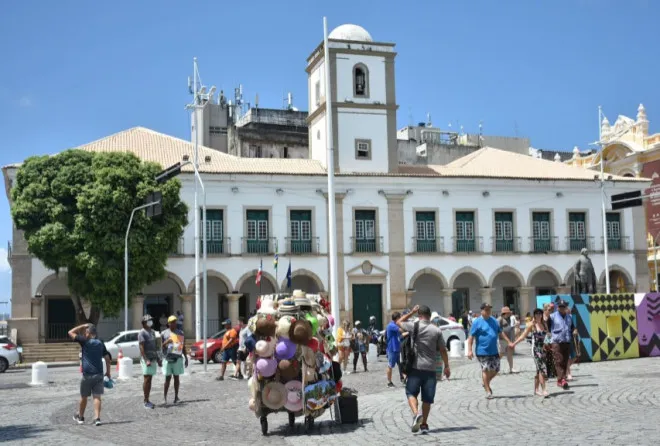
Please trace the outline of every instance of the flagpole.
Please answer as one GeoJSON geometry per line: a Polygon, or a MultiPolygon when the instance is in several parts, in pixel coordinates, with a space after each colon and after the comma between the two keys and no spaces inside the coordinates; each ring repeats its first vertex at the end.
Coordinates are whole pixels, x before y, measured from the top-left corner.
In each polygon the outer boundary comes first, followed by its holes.
{"type": "Polygon", "coordinates": [[[336,225],[336,203],[334,177],[334,158],[332,114],[332,103],[333,97],[330,82],[331,73],[330,66],[330,55],[328,39],[327,17],[323,17],[324,39],[325,88],[327,155],[328,206],[328,232],[329,238],[328,257],[330,264],[330,271],[329,284],[331,303],[331,311],[335,321],[334,334],[337,335],[337,328],[340,324],[338,285],[336,225]]]}
{"type": "Polygon", "coordinates": [[[260,298],[263,294],[262,292],[263,274],[263,259],[261,259],[260,262],[260,272],[261,276],[259,282],[259,288],[260,298]]]}

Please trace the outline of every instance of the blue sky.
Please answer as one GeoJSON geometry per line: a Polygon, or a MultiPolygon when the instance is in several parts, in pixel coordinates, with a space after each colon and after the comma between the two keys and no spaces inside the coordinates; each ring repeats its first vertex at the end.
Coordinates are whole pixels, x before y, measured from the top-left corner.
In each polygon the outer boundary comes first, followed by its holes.
{"type": "MultiPolygon", "coordinates": [[[[498,1],[454,0],[392,2],[359,0],[324,2],[296,1],[217,2],[160,0],[98,2],[63,0],[57,2],[27,1],[5,3],[0,18],[0,164],[5,165],[35,154],[53,153],[138,125],[187,139],[190,131],[184,106],[189,100],[186,84],[194,56],[198,56],[203,81],[230,92],[241,82],[248,102],[258,93],[261,107],[281,107],[285,93],[291,90],[296,106],[306,110],[307,84],[304,60],[322,40],[322,16],[327,15],[331,29],[343,23],[360,23],[378,40],[397,43],[397,74],[398,127],[422,120],[429,111],[436,127],[463,126],[467,132],[477,132],[481,120],[486,134],[528,136],[534,147],[567,151],[576,145],[583,147],[597,138],[597,108],[600,104],[612,122],[619,113],[634,117],[639,103],[645,103],[653,131],[660,131],[660,90],[658,86],[660,30],[660,2],[649,0],[502,0],[498,1]]],[[[0,248],[0,302],[10,297],[10,271],[0,248]]],[[[0,199],[0,239],[11,239],[11,224],[7,201],[0,199]]]]}

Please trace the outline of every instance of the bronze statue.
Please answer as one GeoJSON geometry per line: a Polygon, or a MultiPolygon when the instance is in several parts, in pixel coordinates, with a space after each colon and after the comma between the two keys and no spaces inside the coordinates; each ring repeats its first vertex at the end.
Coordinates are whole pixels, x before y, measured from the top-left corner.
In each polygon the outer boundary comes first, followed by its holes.
{"type": "Polygon", "coordinates": [[[574,290],[576,294],[596,294],[596,274],[592,263],[588,255],[588,250],[584,247],[581,251],[581,255],[574,267],[574,290]]]}

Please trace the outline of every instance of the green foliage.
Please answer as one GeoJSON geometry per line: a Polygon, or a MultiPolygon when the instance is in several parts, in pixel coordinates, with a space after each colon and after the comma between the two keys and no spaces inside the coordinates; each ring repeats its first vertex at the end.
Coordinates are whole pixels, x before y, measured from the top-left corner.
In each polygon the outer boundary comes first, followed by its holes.
{"type": "Polygon", "coordinates": [[[79,150],[70,150],[57,155],[28,158],[18,171],[12,192],[12,218],[17,228],[24,231],[29,251],[43,262],[47,268],[57,271],[62,267],[67,267],[68,286],[72,294],[90,302],[107,316],[117,316],[124,303],[124,243],[127,226],[132,210],[143,203],[148,194],[158,190],[162,191],[162,217],[146,218],[144,210],[135,213],[129,237],[129,296],[134,295],[147,285],[164,277],[168,255],[175,251],[187,221],[187,207],[180,199],[181,184],[177,178],[160,185],[153,179],[162,166],[144,162],[132,154],[120,152],[104,153],[92,153],[79,150]]]}

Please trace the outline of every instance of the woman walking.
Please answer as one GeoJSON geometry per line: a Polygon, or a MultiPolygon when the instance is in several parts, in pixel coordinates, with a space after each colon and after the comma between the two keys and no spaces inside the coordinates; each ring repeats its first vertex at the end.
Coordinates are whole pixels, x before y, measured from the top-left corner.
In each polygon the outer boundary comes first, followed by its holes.
{"type": "MultiPolygon", "coordinates": [[[[551,348],[549,347],[551,344],[551,337],[549,332],[545,340],[545,344],[549,346],[545,350],[546,357],[547,371],[547,378],[550,379],[556,377],[556,372],[554,362],[554,357],[551,348]]],[[[546,303],[543,307],[543,318],[544,322],[548,327],[548,322],[550,315],[554,312],[555,308],[553,303],[546,303]]]]}
{"type": "Polygon", "coordinates": [[[344,319],[343,326],[338,328],[337,335],[339,350],[339,361],[342,366],[344,374],[346,370],[351,351],[351,343],[353,336],[352,337],[351,325],[350,321],[344,319]]]}
{"type": "Polygon", "coordinates": [[[543,318],[543,312],[540,308],[533,311],[533,321],[527,325],[524,331],[516,340],[513,344],[516,345],[526,339],[529,334],[532,333],[532,353],[536,368],[536,374],[534,380],[535,385],[534,390],[535,394],[542,397],[548,397],[548,393],[546,389],[546,384],[548,376],[548,366],[546,358],[545,341],[548,331],[547,326],[543,318]]]}

